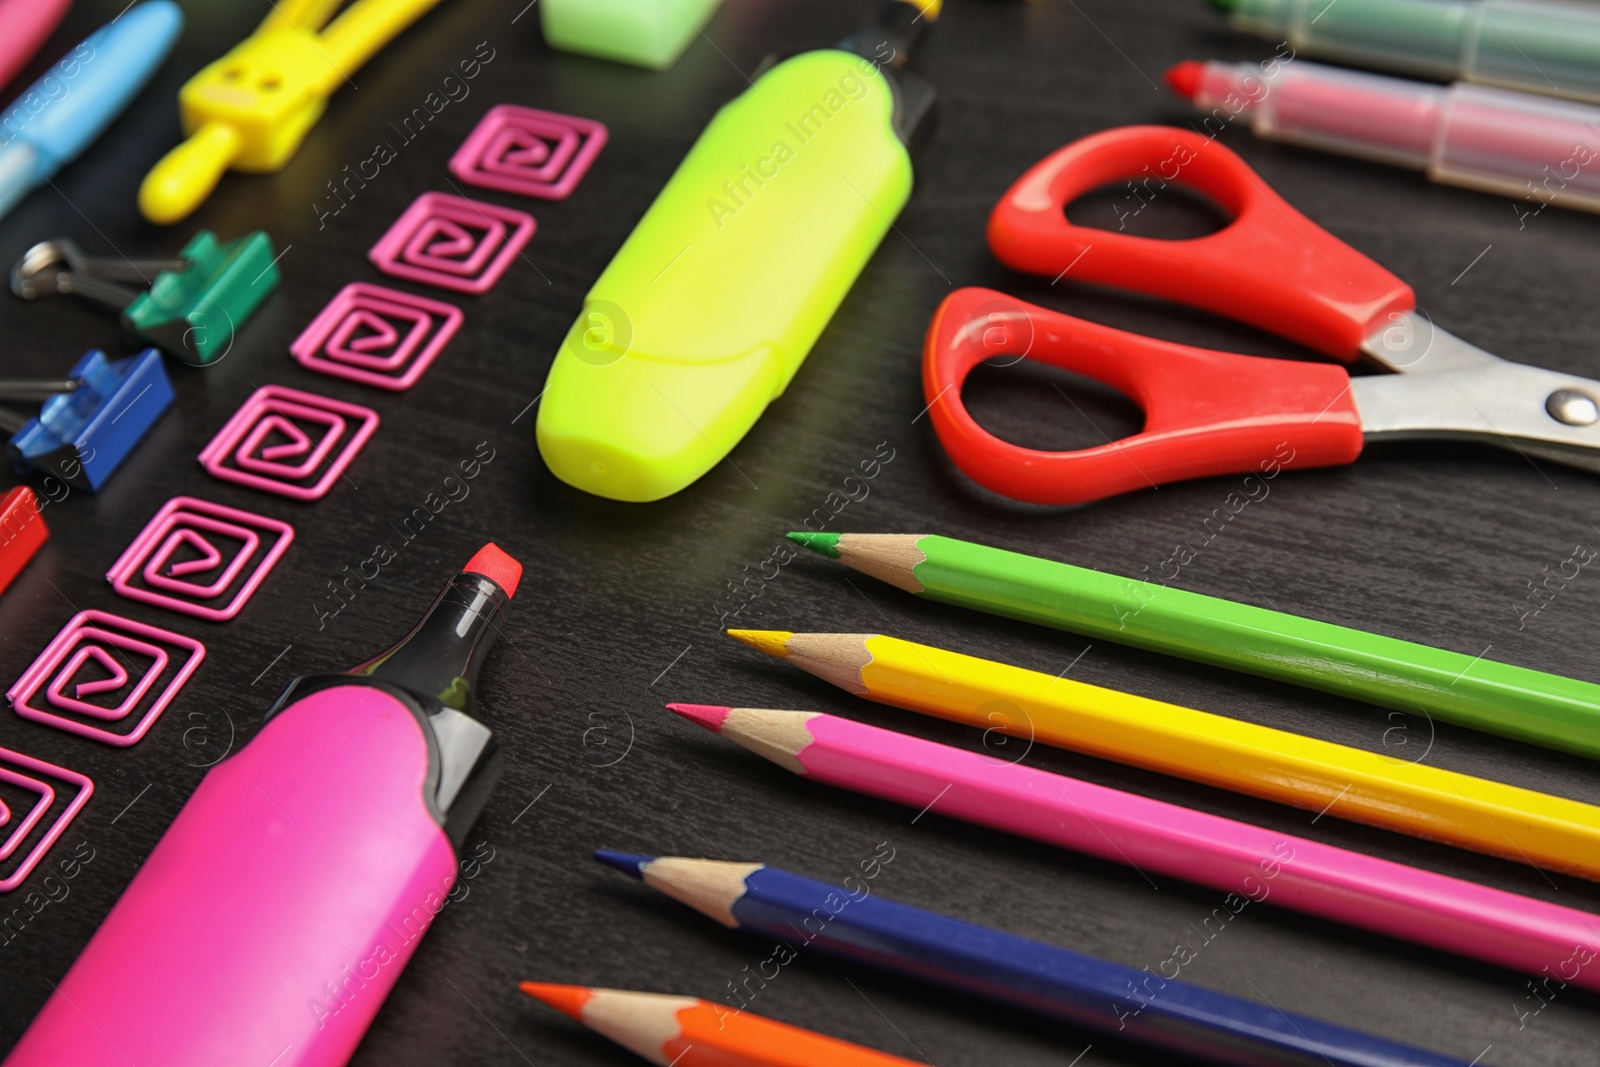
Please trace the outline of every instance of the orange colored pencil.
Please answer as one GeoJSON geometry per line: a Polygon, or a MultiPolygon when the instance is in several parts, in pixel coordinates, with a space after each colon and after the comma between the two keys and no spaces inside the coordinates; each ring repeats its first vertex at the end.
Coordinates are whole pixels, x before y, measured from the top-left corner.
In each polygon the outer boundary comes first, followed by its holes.
{"type": "Polygon", "coordinates": [[[520,990],[555,1008],[651,1062],[666,1067],[813,1067],[922,1067],[912,1061],[696,998],[524,981],[520,990]]]}

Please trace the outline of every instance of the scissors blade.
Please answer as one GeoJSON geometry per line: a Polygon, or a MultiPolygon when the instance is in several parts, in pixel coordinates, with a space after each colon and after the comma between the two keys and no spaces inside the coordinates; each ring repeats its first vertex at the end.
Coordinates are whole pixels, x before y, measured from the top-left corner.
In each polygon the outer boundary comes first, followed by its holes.
{"type": "Polygon", "coordinates": [[[1406,373],[1352,378],[1351,389],[1366,440],[1453,439],[1485,443],[1586,470],[1600,472],[1600,381],[1503,360],[1429,324],[1427,346],[1407,352],[1402,366],[1391,366],[1406,373]]]}
{"type": "Polygon", "coordinates": [[[1372,331],[1362,344],[1361,351],[1375,363],[1392,372],[1409,374],[1432,373],[1486,366],[1505,362],[1498,357],[1459,338],[1433,323],[1425,314],[1408,311],[1391,313],[1385,323],[1372,331]]]}

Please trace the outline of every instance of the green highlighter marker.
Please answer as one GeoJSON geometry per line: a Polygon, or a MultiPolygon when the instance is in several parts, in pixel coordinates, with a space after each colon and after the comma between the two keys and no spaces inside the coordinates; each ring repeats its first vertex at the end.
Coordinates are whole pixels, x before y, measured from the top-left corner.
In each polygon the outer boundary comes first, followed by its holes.
{"type": "Polygon", "coordinates": [[[806,52],[767,69],[747,91],[719,111],[593,288],[550,369],[537,421],[537,443],[552,473],[578,489],[624,501],[653,501],[683,489],[720,462],[788,383],[911,195],[912,169],[908,143],[928,124],[933,90],[905,69],[911,48],[938,12],[940,0],[889,0],[877,19],[836,48],[806,52]]]}
{"type": "Polygon", "coordinates": [[[1235,28],[1286,42],[1297,51],[1366,66],[1442,80],[1463,80],[1600,103],[1600,10],[1582,4],[1508,0],[1212,0],[1215,6],[1230,13],[1235,28]]]}
{"type": "Polygon", "coordinates": [[[925,598],[1287,682],[1594,759],[1600,759],[1600,685],[1235,602],[936,535],[876,535],[794,532],[787,536],[823,556],[925,598]]]}

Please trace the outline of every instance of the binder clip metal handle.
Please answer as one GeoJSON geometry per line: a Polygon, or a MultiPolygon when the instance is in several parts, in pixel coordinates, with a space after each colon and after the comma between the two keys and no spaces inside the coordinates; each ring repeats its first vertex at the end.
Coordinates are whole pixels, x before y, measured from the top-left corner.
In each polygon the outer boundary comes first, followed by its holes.
{"type": "Polygon", "coordinates": [[[49,379],[0,378],[0,399],[23,401],[42,402],[59,393],[70,393],[77,389],[82,382],[78,378],[49,379]]]}
{"type": "Polygon", "coordinates": [[[73,293],[121,312],[122,325],[131,338],[157,347],[190,365],[203,366],[222,358],[231,348],[236,330],[277,285],[279,273],[271,239],[261,230],[229,242],[219,242],[210,231],[200,231],[184,248],[178,258],[137,260],[85,256],[70,239],[39,241],[14,264],[10,276],[11,290],[25,300],[53,293],[73,293]],[[144,282],[144,289],[123,284],[144,282]]]}
{"type": "MultiPolygon", "coordinates": [[[[57,395],[71,394],[84,384],[80,378],[54,379],[0,378],[0,400],[7,400],[42,403],[57,395]]],[[[8,407],[0,406],[0,433],[17,434],[30,422],[29,416],[8,407]]]]}
{"type": "Polygon", "coordinates": [[[120,311],[137,299],[139,292],[118,282],[142,282],[149,285],[153,276],[165,270],[185,270],[190,264],[186,259],[162,259],[134,260],[87,256],[69,239],[41,241],[28,249],[12,268],[9,287],[16,296],[30,300],[46,295],[64,293],[78,295],[120,311]]]}

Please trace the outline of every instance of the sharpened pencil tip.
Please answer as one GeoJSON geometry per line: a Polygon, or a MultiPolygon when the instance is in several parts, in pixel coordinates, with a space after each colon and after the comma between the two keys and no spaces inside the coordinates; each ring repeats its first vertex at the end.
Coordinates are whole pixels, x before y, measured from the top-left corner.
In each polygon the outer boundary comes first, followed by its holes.
{"type": "Polygon", "coordinates": [[[732,709],[725,706],[719,706],[679,703],[668,703],[665,708],[684,718],[715,733],[720,733],[722,726],[732,709]]]}
{"type": "Polygon", "coordinates": [[[597,850],[594,854],[595,859],[637,879],[643,880],[644,867],[654,861],[655,857],[604,850],[597,850]]]}
{"type": "Polygon", "coordinates": [[[787,538],[829,559],[837,559],[841,556],[837,546],[842,534],[827,532],[805,532],[797,531],[786,534],[787,538]]]}
{"type": "Polygon", "coordinates": [[[787,658],[788,654],[786,643],[794,634],[788,631],[742,630],[729,629],[726,634],[736,640],[776,658],[787,658]]]}
{"type": "Polygon", "coordinates": [[[526,981],[519,984],[519,990],[558,1010],[579,1022],[583,1022],[583,1008],[594,996],[588,987],[526,981]]]}

